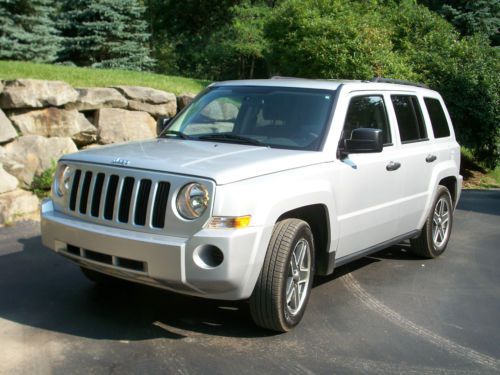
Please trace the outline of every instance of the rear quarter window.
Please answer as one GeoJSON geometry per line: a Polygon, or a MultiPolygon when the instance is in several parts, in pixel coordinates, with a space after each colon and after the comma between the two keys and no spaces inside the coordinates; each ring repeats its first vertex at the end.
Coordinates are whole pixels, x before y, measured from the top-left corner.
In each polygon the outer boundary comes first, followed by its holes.
{"type": "Polygon", "coordinates": [[[424,98],[425,105],[427,109],[430,118],[431,124],[435,138],[442,138],[450,136],[450,131],[448,123],[443,109],[441,104],[439,100],[432,98],[424,98]]]}
{"type": "Polygon", "coordinates": [[[391,100],[395,111],[400,135],[401,142],[405,143],[428,140],[427,134],[420,106],[416,96],[406,95],[391,95],[391,100]]]}

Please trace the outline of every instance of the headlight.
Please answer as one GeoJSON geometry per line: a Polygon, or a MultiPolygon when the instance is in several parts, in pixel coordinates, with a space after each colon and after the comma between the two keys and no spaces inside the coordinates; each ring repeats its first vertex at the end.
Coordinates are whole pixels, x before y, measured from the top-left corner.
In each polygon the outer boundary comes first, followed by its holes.
{"type": "Polygon", "coordinates": [[[60,165],[57,171],[55,178],[55,188],[56,194],[60,197],[62,197],[66,194],[70,187],[70,169],[67,165],[61,164],[63,165],[60,165]]]}
{"type": "Polygon", "coordinates": [[[199,183],[190,183],[182,187],[177,196],[176,204],[177,210],[183,218],[191,220],[198,218],[206,211],[209,201],[209,194],[207,188],[203,185],[199,183]]]}

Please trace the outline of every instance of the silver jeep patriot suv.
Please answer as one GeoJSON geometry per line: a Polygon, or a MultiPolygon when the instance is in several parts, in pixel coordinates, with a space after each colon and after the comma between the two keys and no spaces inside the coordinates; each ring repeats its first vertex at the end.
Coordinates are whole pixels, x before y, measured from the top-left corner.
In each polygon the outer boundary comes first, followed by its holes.
{"type": "Polygon", "coordinates": [[[42,239],[46,246],[80,265],[84,274],[97,283],[119,278],[195,296],[226,300],[249,299],[251,313],[257,325],[276,331],[287,331],[299,323],[305,311],[315,274],[328,275],[338,266],[409,238],[413,252],[424,257],[435,258],[445,250],[451,234],[454,209],[460,196],[462,179],[459,174],[460,152],[448,113],[440,94],[419,85],[382,79],[370,81],[342,81],[278,78],[266,80],[232,81],[212,84],[172,120],[162,121],[165,127],[157,139],[108,146],[64,156],[59,161],[51,197],[42,204],[42,239]]]}

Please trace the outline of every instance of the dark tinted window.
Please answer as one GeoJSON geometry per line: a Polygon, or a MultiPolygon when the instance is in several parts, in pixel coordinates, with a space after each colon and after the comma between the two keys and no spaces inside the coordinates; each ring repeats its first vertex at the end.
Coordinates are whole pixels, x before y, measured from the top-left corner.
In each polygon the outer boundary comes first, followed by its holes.
{"type": "Polygon", "coordinates": [[[446,117],[440,102],[436,99],[430,98],[424,98],[424,100],[431,122],[435,138],[439,138],[446,137],[450,136],[450,131],[446,117]]]}
{"type": "Polygon", "coordinates": [[[384,144],[391,144],[391,134],[384,102],[383,98],[380,96],[359,96],[351,99],[345,121],[343,133],[344,139],[350,139],[353,130],[359,128],[370,128],[381,129],[383,133],[384,144]]]}
{"type": "Polygon", "coordinates": [[[401,140],[403,143],[408,142],[423,140],[427,139],[427,135],[420,106],[417,97],[406,95],[393,95],[391,98],[396,115],[401,140]]]}

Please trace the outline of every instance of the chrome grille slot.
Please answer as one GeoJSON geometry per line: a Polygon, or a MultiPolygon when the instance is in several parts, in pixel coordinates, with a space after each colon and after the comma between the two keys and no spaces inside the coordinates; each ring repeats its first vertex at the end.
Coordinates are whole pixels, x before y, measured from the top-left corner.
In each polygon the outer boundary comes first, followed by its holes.
{"type": "Polygon", "coordinates": [[[168,182],[160,181],[158,184],[155,198],[154,202],[153,211],[152,226],[156,228],[163,228],[165,224],[165,216],[168,198],[170,188],[170,184],[168,182]]]}
{"type": "Polygon", "coordinates": [[[108,220],[113,220],[113,214],[115,202],[119,179],[118,175],[111,175],[110,177],[106,194],[104,212],[104,218],[108,220]]]}
{"type": "Polygon", "coordinates": [[[134,187],[134,183],[135,179],[131,177],[126,177],[124,180],[121,193],[120,200],[118,218],[119,222],[128,223],[130,209],[133,189],[134,187]]]}
{"type": "Polygon", "coordinates": [[[135,212],[134,223],[140,226],[144,226],[146,222],[146,218],[149,198],[151,189],[152,181],[148,179],[141,179],[139,189],[137,196],[135,207],[135,212]]]}
{"type": "Polygon", "coordinates": [[[98,218],[99,214],[100,204],[103,188],[105,176],[104,173],[98,173],[96,179],[93,191],[92,201],[91,208],[91,215],[98,218]]]}
{"type": "Polygon", "coordinates": [[[75,171],[75,176],[74,174],[72,185],[70,199],[70,205],[69,203],[70,210],[75,211],[76,207],[76,203],[78,191],[78,188],[80,180],[81,174],[81,169],[80,171],[79,169],[75,171]]]}
{"type": "Polygon", "coordinates": [[[83,184],[82,186],[80,198],[80,207],[79,209],[81,214],[86,214],[87,210],[88,195],[89,195],[90,188],[92,176],[92,172],[91,171],[87,171],[84,176],[83,184]]]}

